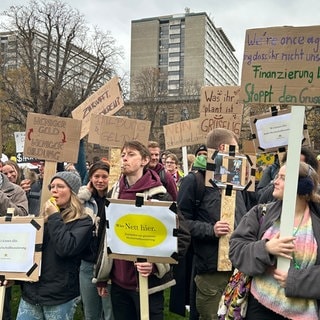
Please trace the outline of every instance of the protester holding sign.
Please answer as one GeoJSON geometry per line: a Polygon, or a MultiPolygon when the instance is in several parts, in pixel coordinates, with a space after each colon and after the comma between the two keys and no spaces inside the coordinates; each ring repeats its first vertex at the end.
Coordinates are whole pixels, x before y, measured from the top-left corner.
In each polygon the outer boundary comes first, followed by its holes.
{"type": "Polygon", "coordinates": [[[319,308],[320,286],[319,274],[320,270],[320,211],[319,207],[320,197],[317,193],[319,178],[317,172],[308,164],[300,161],[296,202],[294,217],[294,225],[291,236],[281,238],[280,231],[280,221],[283,217],[282,210],[286,175],[290,175],[286,170],[286,165],[281,167],[275,179],[273,195],[277,200],[266,205],[266,213],[262,219],[258,212],[259,205],[248,212],[232,235],[230,241],[230,258],[234,266],[246,274],[253,277],[251,287],[246,318],[248,320],[269,320],[300,319],[317,320],[320,316],[319,308]],[[286,271],[278,269],[276,264],[277,256],[290,260],[290,268],[286,271]]]}
{"type": "MultiPolygon", "coordinates": [[[[96,286],[92,281],[94,270],[94,265],[97,260],[98,251],[101,241],[105,235],[104,231],[106,227],[106,222],[105,205],[108,188],[109,170],[109,165],[104,161],[98,161],[93,163],[88,172],[89,177],[89,181],[87,185],[80,188],[78,196],[85,207],[86,211],[92,218],[95,226],[93,234],[89,245],[83,255],[80,268],[80,290],[84,311],[85,319],[100,319],[109,320],[113,319],[112,312],[112,308],[110,294],[101,298],[98,294],[96,286]]],[[[108,288],[108,294],[111,287],[109,283],[108,288]]]]}
{"type": "Polygon", "coordinates": [[[79,176],[71,172],[57,172],[51,180],[49,187],[52,197],[45,204],[41,213],[45,223],[42,251],[41,274],[38,282],[23,282],[21,286],[22,290],[22,295],[18,311],[17,319],[21,320],[32,319],[72,319],[78,302],[80,293],[79,286],[79,270],[82,251],[88,245],[92,232],[92,221],[90,217],[86,215],[83,207],[79,199],[76,195],[78,193],[81,183],[79,176]]]}
{"type": "MultiPolygon", "coordinates": [[[[114,315],[116,320],[140,319],[140,304],[137,278],[137,271],[141,276],[148,277],[149,283],[149,318],[152,320],[163,319],[164,300],[163,293],[164,289],[174,285],[174,281],[172,277],[170,265],[169,264],[142,262],[136,262],[114,259],[110,277],[112,282],[111,291],[111,297],[114,315]]],[[[150,153],[147,147],[137,141],[127,141],[121,150],[121,162],[122,176],[111,192],[111,198],[131,200],[136,200],[137,193],[143,193],[146,200],[152,199],[165,200],[172,199],[163,186],[157,173],[147,168],[150,158],[150,153]]],[[[191,239],[187,232],[184,238],[178,236],[178,243],[181,254],[185,253],[191,239]]],[[[98,288],[100,295],[106,295],[105,283],[99,283],[98,288]]]]}
{"type": "MultiPolygon", "coordinates": [[[[190,303],[192,319],[197,319],[197,311],[200,315],[200,319],[217,319],[217,313],[220,296],[230,276],[230,271],[218,271],[218,255],[219,241],[220,237],[228,234],[231,229],[229,223],[221,219],[221,204],[222,192],[215,184],[211,187],[205,186],[200,189],[195,174],[188,174],[182,179],[177,200],[178,206],[187,221],[192,238],[193,249],[194,253],[193,261],[194,265],[194,279],[196,286],[196,297],[190,296],[190,303]]],[[[223,151],[226,145],[238,146],[236,135],[230,130],[223,128],[216,128],[208,133],[206,144],[207,148],[223,151]]],[[[235,217],[236,225],[247,211],[240,191],[236,193],[235,217]]],[[[198,169],[205,168],[206,160],[205,156],[198,156],[196,166],[198,169]]],[[[205,185],[205,180],[203,176],[203,185],[205,185]]]]}

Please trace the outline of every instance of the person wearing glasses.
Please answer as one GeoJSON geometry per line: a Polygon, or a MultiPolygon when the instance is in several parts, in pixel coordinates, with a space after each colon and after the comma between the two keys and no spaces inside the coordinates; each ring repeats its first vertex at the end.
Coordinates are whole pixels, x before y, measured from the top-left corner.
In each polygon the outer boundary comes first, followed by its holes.
{"type": "Polygon", "coordinates": [[[176,155],[172,153],[171,153],[167,155],[165,162],[165,167],[166,171],[170,173],[172,176],[178,188],[181,179],[184,175],[183,171],[179,168],[179,163],[178,159],[176,155]]]}
{"type": "Polygon", "coordinates": [[[45,219],[42,250],[41,274],[38,282],[22,282],[21,287],[22,294],[18,310],[17,320],[42,319],[72,319],[77,305],[80,300],[79,277],[79,270],[82,252],[87,246],[92,234],[93,223],[91,218],[85,213],[84,208],[77,196],[81,183],[79,175],[72,172],[63,171],[55,174],[52,178],[49,187],[52,197],[46,202],[40,215],[45,219]]]}

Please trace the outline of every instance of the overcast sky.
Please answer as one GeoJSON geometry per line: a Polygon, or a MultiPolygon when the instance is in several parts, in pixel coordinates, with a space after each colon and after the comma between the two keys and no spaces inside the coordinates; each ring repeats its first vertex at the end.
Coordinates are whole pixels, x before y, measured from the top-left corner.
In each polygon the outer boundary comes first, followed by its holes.
{"type": "MultiPolygon", "coordinates": [[[[244,45],[244,40],[246,29],[277,26],[300,26],[319,25],[320,0],[245,0],[241,1],[237,0],[164,0],[64,0],[79,11],[85,16],[89,25],[97,25],[101,29],[105,31],[111,31],[113,37],[117,40],[117,44],[125,49],[125,58],[122,65],[123,71],[129,71],[130,51],[131,21],[149,17],[173,14],[183,13],[186,7],[190,8],[190,12],[206,12],[212,19],[216,27],[221,27],[236,50],[235,55],[241,64],[244,45]]],[[[10,5],[19,4],[26,4],[27,0],[1,0],[0,5],[0,11],[7,9],[10,5]]]]}

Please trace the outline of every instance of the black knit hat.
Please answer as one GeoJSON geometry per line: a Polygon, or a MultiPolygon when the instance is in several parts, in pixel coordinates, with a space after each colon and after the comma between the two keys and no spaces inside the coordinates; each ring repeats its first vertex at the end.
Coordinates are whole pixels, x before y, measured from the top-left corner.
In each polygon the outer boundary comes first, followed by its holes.
{"type": "Polygon", "coordinates": [[[70,188],[75,194],[77,194],[80,188],[81,184],[81,180],[79,174],[69,171],[60,171],[62,172],[57,172],[52,178],[50,184],[51,184],[54,179],[58,178],[64,181],[70,188]]]}
{"type": "Polygon", "coordinates": [[[197,149],[195,153],[195,156],[197,156],[200,151],[207,151],[207,149],[206,145],[202,144],[203,145],[200,145],[197,149]]]}

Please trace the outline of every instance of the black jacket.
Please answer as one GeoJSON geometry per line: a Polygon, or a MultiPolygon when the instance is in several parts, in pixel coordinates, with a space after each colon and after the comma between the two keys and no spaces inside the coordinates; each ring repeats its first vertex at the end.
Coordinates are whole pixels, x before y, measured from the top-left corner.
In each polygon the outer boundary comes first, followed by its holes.
{"type": "Polygon", "coordinates": [[[64,223],[60,213],[55,213],[49,217],[47,222],[44,227],[44,233],[42,253],[41,275],[39,281],[34,283],[28,282],[22,283],[22,298],[29,303],[43,305],[47,306],[52,305],[58,305],[66,302],[80,295],[79,288],[79,269],[81,258],[81,253],[88,243],[87,243],[90,238],[92,230],[92,221],[89,216],[68,223],[64,223]]]}
{"type": "MultiPolygon", "coordinates": [[[[213,228],[214,224],[220,220],[221,200],[221,190],[217,187],[205,187],[204,193],[200,205],[196,204],[197,200],[196,193],[197,184],[195,176],[192,174],[188,174],[181,182],[177,200],[178,206],[185,218],[192,238],[192,242],[195,256],[195,267],[198,274],[218,271],[217,270],[217,266],[219,239],[214,235],[213,228]]],[[[237,225],[247,210],[240,191],[237,191],[236,200],[235,224],[237,225]]]]}

